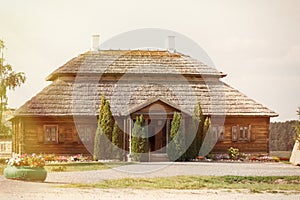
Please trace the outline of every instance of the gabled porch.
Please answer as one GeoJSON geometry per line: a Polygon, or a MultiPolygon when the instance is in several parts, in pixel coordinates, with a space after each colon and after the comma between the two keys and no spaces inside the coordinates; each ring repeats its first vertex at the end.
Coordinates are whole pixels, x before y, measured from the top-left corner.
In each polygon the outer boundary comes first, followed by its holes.
{"type": "Polygon", "coordinates": [[[152,98],[138,105],[131,108],[126,115],[124,122],[125,138],[128,142],[128,148],[129,156],[131,153],[132,129],[136,120],[136,117],[143,115],[145,122],[145,126],[147,134],[149,154],[149,161],[169,161],[167,155],[167,148],[170,141],[170,137],[171,123],[175,112],[181,113],[184,117],[188,115],[177,105],[173,104],[173,103],[161,98],[152,98]]]}

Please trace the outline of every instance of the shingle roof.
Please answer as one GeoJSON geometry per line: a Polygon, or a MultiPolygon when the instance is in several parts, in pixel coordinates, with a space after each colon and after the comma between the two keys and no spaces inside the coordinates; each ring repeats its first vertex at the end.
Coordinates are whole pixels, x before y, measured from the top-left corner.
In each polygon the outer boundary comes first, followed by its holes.
{"type": "Polygon", "coordinates": [[[118,116],[123,115],[153,99],[163,99],[171,104],[176,105],[184,111],[193,112],[196,102],[200,101],[204,115],[256,116],[277,116],[277,114],[228,85],[219,80],[224,74],[188,56],[178,53],[171,53],[167,51],[139,50],[128,51],[122,50],[100,50],[102,51],[86,52],[71,60],[64,65],[53,72],[47,79],[53,81],[50,85],[46,87],[39,93],[17,110],[15,116],[96,116],[99,112],[100,99],[103,93],[110,102],[113,115],[118,116]],[[201,78],[194,81],[183,81],[175,78],[173,81],[161,79],[159,82],[155,79],[159,75],[165,77],[169,75],[179,76],[183,75],[207,77],[213,78],[214,81],[206,82],[201,78]],[[100,74],[114,74],[121,78],[123,74],[129,74],[133,77],[135,77],[135,81],[121,81],[116,79],[108,79],[104,81],[99,81],[99,79],[90,79],[90,76],[99,77],[100,74]],[[60,78],[66,76],[74,77],[77,75],[84,75],[80,81],[60,78]],[[144,80],[141,74],[149,74],[148,79],[144,80]],[[151,81],[151,77],[155,78],[151,81]]]}
{"type": "Polygon", "coordinates": [[[208,76],[215,76],[222,77],[226,75],[221,72],[219,72],[214,68],[210,67],[199,61],[183,54],[179,53],[170,53],[169,51],[149,50],[103,50],[99,51],[89,51],[74,58],[56,70],[46,78],[49,80],[53,80],[58,76],[69,74],[93,74],[93,75],[106,73],[107,74],[123,74],[127,73],[140,74],[153,74],[157,73],[166,74],[184,74],[208,76]],[[155,66],[155,70],[153,70],[153,66],[155,66]]]}
{"type": "MultiPolygon", "coordinates": [[[[195,103],[190,96],[191,94],[182,84],[174,85],[172,89],[157,84],[149,83],[144,83],[134,87],[131,83],[124,83],[110,82],[100,83],[82,82],[78,83],[68,82],[61,80],[56,80],[50,85],[17,110],[16,116],[70,116],[74,115],[89,116],[91,115],[96,116],[99,112],[99,105],[101,96],[103,92],[111,104],[111,110],[115,116],[119,116],[140,104],[144,103],[150,99],[157,97],[161,98],[178,105],[189,112],[193,112],[195,103]],[[127,94],[130,90],[130,95],[127,94]]],[[[235,89],[226,84],[221,83],[207,86],[204,82],[201,83],[193,83],[189,85],[195,92],[197,98],[201,103],[204,115],[251,116],[277,116],[277,114],[246,96],[235,89]]]]}

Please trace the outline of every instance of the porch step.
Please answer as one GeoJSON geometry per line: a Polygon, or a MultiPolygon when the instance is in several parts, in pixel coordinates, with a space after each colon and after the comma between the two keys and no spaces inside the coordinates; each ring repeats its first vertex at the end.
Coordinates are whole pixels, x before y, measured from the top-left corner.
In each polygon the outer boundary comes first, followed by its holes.
{"type": "Polygon", "coordinates": [[[168,162],[170,161],[167,154],[165,153],[150,153],[150,158],[149,162],[168,162]]]}

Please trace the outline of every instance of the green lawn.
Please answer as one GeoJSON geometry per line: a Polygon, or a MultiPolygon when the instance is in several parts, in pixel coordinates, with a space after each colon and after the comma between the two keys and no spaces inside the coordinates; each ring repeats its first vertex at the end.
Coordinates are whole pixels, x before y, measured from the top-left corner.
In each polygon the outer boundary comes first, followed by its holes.
{"type": "MultiPolygon", "coordinates": [[[[45,169],[49,172],[58,172],[56,171],[64,172],[81,171],[98,170],[102,170],[130,164],[132,164],[133,163],[125,162],[112,162],[108,163],[92,162],[75,162],[73,163],[63,163],[47,164],[45,167],[45,169]]],[[[6,166],[7,165],[1,164],[0,165],[0,175],[3,175],[3,171],[6,166]]]]}
{"type": "Polygon", "coordinates": [[[112,180],[108,180],[95,184],[69,184],[62,187],[87,188],[123,188],[146,189],[177,189],[181,190],[188,189],[236,189],[234,190],[246,189],[252,192],[269,192],[274,193],[291,191],[296,192],[300,192],[300,176],[268,176],[262,177],[240,176],[177,176],[173,177],[149,178],[127,178],[112,180]]]}
{"type": "Polygon", "coordinates": [[[45,168],[48,172],[59,171],[71,172],[72,171],[84,171],[97,170],[101,170],[113,168],[125,165],[132,164],[128,162],[111,162],[107,163],[93,162],[75,162],[73,163],[66,163],[48,164],[45,167],[45,168]]]}

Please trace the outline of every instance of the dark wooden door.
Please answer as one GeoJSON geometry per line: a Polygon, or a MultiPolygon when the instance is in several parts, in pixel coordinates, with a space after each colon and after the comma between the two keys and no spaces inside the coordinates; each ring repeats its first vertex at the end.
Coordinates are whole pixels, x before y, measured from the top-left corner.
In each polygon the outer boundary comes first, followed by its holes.
{"type": "Polygon", "coordinates": [[[157,130],[156,134],[155,135],[155,149],[156,151],[160,151],[162,147],[162,141],[163,131],[161,130],[157,130]]]}

